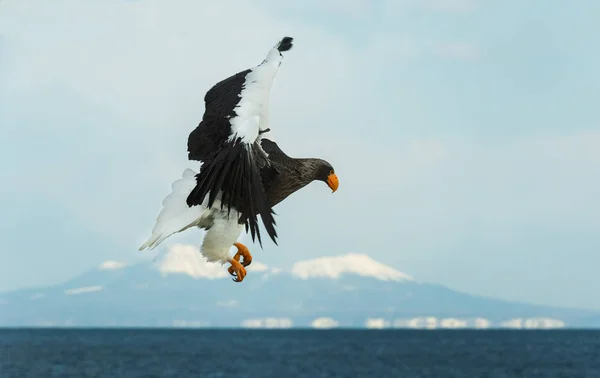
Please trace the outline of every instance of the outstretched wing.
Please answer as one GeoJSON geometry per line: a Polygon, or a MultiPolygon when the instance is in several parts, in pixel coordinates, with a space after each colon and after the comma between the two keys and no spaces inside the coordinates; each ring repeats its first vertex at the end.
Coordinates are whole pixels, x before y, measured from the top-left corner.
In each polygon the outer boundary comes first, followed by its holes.
{"type": "Polygon", "coordinates": [[[285,37],[270,50],[261,64],[255,67],[238,73],[214,85],[205,95],[205,112],[202,120],[196,129],[191,132],[188,139],[188,159],[202,162],[200,173],[196,177],[197,185],[187,198],[188,206],[202,204],[206,196],[209,196],[208,207],[212,207],[215,200],[221,200],[221,207],[230,211],[232,207],[241,213],[241,221],[250,229],[253,241],[257,238],[262,247],[257,218],[259,214],[271,239],[276,243],[276,236],[274,213],[268,202],[261,180],[260,169],[270,165],[269,158],[261,147],[259,135],[269,133],[268,114],[268,107],[271,85],[283,58],[282,52],[290,50],[292,46],[292,37],[285,37]]]}

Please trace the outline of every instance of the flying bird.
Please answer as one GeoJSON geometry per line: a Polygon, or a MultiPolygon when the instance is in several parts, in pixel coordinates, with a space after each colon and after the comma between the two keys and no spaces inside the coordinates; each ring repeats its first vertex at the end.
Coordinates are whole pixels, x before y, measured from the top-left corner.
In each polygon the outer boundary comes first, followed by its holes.
{"type": "Polygon", "coordinates": [[[269,121],[268,105],[272,83],[283,59],[283,53],[292,49],[293,37],[284,37],[270,50],[261,64],[233,75],[215,84],[204,96],[205,110],[201,122],[189,135],[187,143],[188,159],[201,162],[199,173],[187,168],[181,178],[172,183],[172,191],[162,202],[163,207],[158,216],[150,237],[138,250],[154,248],[171,235],[195,226],[206,231],[200,249],[201,254],[210,262],[230,263],[228,270],[235,282],[241,282],[246,275],[246,267],[252,262],[252,256],[246,246],[237,241],[243,230],[250,231],[253,243],[257,238],[262,248],[258,219],[259,215],[265,229],[272,241],[277,244],[277,235],[273,207],[295,192],[314,181],[324,181],[334,193],[338,188],[338,178],[332,165],[323,159],[313,158],[292,158],[285,154],[276,143],[269,121]],[[232,258],[229,253],[232,246],[237,247],[237,252],[232,258]]]}

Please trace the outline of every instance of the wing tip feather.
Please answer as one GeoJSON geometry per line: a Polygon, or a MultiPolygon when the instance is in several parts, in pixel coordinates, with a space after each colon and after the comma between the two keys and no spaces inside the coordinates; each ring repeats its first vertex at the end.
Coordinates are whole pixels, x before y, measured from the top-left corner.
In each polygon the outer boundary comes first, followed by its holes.
{"type": "Polygon", "coordinates": [[[293,46],[293,37],[286,36],[281,39],[277,46],[277,50],[280,52],[290,51],[293,46]]]}

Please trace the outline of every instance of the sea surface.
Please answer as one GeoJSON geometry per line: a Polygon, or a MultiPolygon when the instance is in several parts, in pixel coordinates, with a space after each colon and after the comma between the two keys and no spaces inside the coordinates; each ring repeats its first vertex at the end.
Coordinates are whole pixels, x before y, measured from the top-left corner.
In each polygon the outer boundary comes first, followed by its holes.
{"type": "Polygon", "coordinates": [[[600,378],[600,331],[432,330],[206,330],[180,329],[170,330],[128,329],[0,329],[0,378],[49,377],[200,377],[204,378],[219,377],[378,377],[408,378],[413,377],[537,377],[600,378]]]}

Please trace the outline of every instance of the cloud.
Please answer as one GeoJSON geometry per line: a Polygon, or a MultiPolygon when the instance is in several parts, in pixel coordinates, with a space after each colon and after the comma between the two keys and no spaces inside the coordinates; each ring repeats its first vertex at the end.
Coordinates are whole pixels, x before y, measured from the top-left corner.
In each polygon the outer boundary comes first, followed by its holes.
{"type": "Polygon", "coordinates": [[[394,322],[394,326],[398,328],[406,328],[429,329],[434,329],[438,328],[439,323],[439,319],[433,316],[428,316],[424,317],[418,317],[410,319],[396,319],[394,322]]]}
{"type": "Polygon", "coordinates": [[[240,325],[245,328],[266,328],[270,329],[275,328],[290,328],[294,325],[292,319],[288,318],[272,318],[245,319],[240,325]]]}
{"type": "Polygon", "coordinates": [[[332,318],[328,317],[322,317],[315,319],[311,322],[311,326],[314,328],[321,329],[325,329],[334,328],[339,326],[339,322],[332,318]]]}
{"type": "Polygon", "coordinates": [[[120,262],[112,260],[107,260],[100,264],[101,265],[97,268],[100,270],[118,270],[123,268],[127,266],[127,264],[120,262]]]}
{"type": "Polygon", "coordinates": [[[381,318],[373,318],[367,319],[366,324],[367,328],[387,328],[391,325],[395,328],[428,329],[447,329],[468,328],[485,329],[493,326],[503,328],[516,328],[539,329],[562,328],[565,326],[565,322],[558,319],[540,317],[534,318],[518,318],[500,321],[495,324],[487,318],[439,318],[431,316],[403,319],[396,319],[392,322],[381,318]]]}
{"type": "Polygon", "coordinates": [[[211,326],[210,325],[210,323],[200,320],[183,320],[177,319],[172,321],[172,326],[175,327],[203,328],[211,326]]]}
{"type": "Polygon", "coordinates": [[[317,277],[338,278],[345,273],[357,274],[363,276],[372,277],[381,280],[388,280],[399,281],[412,280],[411,277],[388,266],[379,263],[366,255],[358,254],[348,254],[348,255],[333,257],[324,257],[306,261],[296,262],[292,268],[292,273],[299,278],[304,279],[317,277]]]}
{"type": "Polygon", "coordinates": [[[270,270],[268,266],[259,262],[255,262],[253,261],[251,265],[246,268],[249,272],[265,272],[270,270]]]}
{"type": "Polygon", "coordinates": [[[440,320],[440,327],[443,328],[463,328],[467,327],[467,321],[462,319],[452,318],[445,318],[440,320]]]}
{"type": "Polygon", "coordinates": [[[382,318],[368,318],[365,322],[365,327],[369,329],[381,329],[389,327],[389,322],[382,318]]]}
{"type": "Polygon", "coordinates": [[[67,295],[77,295],[81,294],[90,293],[101,291],[103,290],[103,286],[96,285],[98,286],[90,286],[71,289],[68,289],[63,292],[67,295]]]}
{"type": "Polygon", "coordinates": [[[565,326],[565,322],[558,319],[548,318],[516,318],[505,321],[501,323],[501,327],[507,328],[526,329],[541,329],[564,328],[565,326]]]}
{"type": "Polygon", "coordinates": [[[490,327],[491,323],[488,319],[482,318],[476,318],[474,321],[474,328],[481,329],[485,329],[490,327]]]}

